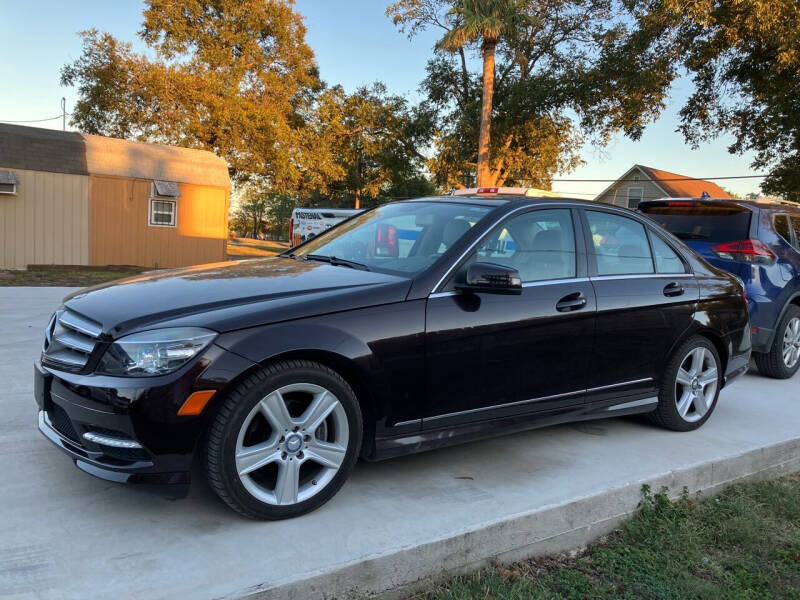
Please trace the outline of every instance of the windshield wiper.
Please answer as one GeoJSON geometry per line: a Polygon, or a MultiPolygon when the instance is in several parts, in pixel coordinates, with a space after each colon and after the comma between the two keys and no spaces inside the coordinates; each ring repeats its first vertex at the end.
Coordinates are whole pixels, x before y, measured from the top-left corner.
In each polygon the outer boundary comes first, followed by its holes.
{"type": "Polygon", "coordinates": [[[355,269],[368,271],[370,270],[368,266],[362,263],[325,255],[309,254],[304,257],[305,260],[314,260],[328,263],[335,266],[343,266],[355,269]]]}

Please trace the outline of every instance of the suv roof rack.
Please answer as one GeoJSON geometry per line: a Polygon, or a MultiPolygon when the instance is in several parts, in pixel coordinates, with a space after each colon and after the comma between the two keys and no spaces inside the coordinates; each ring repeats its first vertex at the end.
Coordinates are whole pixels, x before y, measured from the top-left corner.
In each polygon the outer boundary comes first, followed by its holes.
{"type": "Polygon", "coordinates": [[[477,188],[472,188],[456,189],[451,192],[451,196],[499,196],[506,195],[515,196],[538,197],[559,198],[563,195],[551,191],[528,187],[479,187],[477,188]]]}

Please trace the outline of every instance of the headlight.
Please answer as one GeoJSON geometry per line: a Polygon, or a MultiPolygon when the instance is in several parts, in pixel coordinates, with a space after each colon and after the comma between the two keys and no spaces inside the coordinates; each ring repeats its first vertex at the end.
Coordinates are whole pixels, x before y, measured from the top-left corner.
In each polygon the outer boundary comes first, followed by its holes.
{"type": "Polygon", "coordinates": [[[126,336],[113,343],[106,351],[98,368],[99,373],[118,376],[152,376],[161,375],[175,371],[198,354],[210,344],[216,336],[215,332],[200,328],[186,327],[184,328],[172,328],[147,331],[126,336]]]}

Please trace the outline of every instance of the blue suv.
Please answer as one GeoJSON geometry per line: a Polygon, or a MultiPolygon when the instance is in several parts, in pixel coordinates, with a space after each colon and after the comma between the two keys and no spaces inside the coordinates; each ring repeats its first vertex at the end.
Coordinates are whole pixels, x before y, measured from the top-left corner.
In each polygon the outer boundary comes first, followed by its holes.
{"type": "Polygon", "coordinates": [[[638,208],[692,248],[710,263],[739,277],[745,284],[750,315],[753,356],[759,371],[766,376],[783,379],[793,376],[800,366],[800,205],[787,202],[720,199],[663,199],[641,202],[638,208]]]}

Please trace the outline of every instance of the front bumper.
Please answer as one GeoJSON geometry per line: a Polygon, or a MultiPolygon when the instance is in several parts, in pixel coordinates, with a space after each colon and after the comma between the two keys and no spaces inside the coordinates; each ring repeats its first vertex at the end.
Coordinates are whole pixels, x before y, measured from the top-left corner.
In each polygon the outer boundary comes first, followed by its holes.
{"type": "Polygon", "coordinates": [[[178,416],[178,409],[192,392],[201,389],[223,390],[233,379],[254,364],[217,346],[212,346],[200,359],[171,375],[142,379],[73,374],[52,370],[37,362],[34,366],[34,392],[39,411],[38,426],[43,435],[74,460],[77,468],[108,481],[133,484],[175,497],[185,496],[190,482],[190,473],[196,446],[221,394],[217,394],[200,416],[178,416]]]}
{"type": "Polygon", "coordinates": [[[112,482],[138,484],[143,487],[152,487],[154,491],[161,492],[174,497],[185,497],[188,493],[190,478],[189,471],[171,473],[165,472],[145,472],[155,464],[149,460],[132,460],[108,465],[109,457],[102,448],[93,450],[85,447],[86,442],[80,443],[64,435],[53,424],[46,410],[40,410],[38,424],[40,432],[48,439],[73,459],[78,468],[101,479],[112,482]]]}

